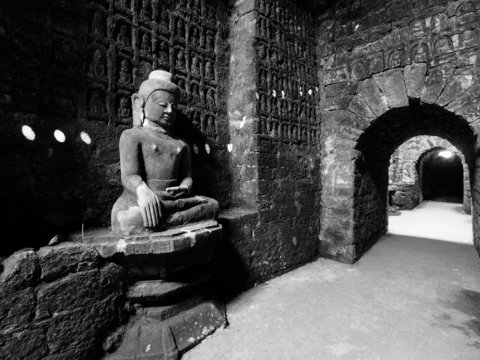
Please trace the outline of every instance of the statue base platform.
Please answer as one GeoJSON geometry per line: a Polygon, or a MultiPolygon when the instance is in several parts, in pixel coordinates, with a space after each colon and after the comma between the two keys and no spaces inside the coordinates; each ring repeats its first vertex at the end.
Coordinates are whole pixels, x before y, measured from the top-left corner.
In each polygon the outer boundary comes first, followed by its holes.
{"type": "Polygon", "coordinates": [[[152,232],[120,238],[113,235],[110,229],[100,229],[72,235],[71,240],[94,248],[103,258],[121,265],[126,269],[129,280],[129,288],[126,296],[132,310],[129,322],[124,328],[119,329],[108,338],[104,343],[117,343],[104,358],[112,360],[129,359],[177,359],[184,352],[195,345],[218,328],[226,324],[225,312],[216,304],[208,300],[206,293],[207,286],[212,274],[211,261],[217,242],[221,240],[223,235],[222,227],[216,220],[208,220],[170,229],[160,232],[152,232]],[[122,340],[118,341],[120,335],[122,340]]]}
{"type": "Polygon", "coordinates": [[[209,264],[213,255],[216,243],[221,240],[223,234],[222,227],[216,220],[209,220],[169,229],[165,231],[147,233],[120,238],[113,235],[109,229],[101,229],[73,235],[72,240],[92,247],[103,257],[127,267],[129,279],[171,279],[188,277],[189,272],[198,272],[198,268],[209,264]]]}

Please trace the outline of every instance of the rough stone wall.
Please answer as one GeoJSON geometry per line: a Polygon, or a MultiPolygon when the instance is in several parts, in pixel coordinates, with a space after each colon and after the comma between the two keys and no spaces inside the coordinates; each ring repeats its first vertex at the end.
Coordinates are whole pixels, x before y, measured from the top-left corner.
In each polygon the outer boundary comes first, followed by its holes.
{"type": "Polygon", "coordinates": [[[233,6],[230,31],[231,58],[230,67],[230,86],[228,110],[231,142],[231,159],[234,207],[221,215],[226,241],[224,253],[228,254],[220,267],[223,271],[225,283],[234,284],[241,288],[245,285],[263,281],[315,257],[318,250],[318,221],[320,189],[319,168],[319,118],[316,107],[318,96],[318,81],[315,76],[315,40],[313,36],[313,17],[302,6],[290,1],[238,0],[233,6]]]}
{"type": "MultiPolygon", "coordinates": [[[[262,237],[275,241],[275,253],[263,252],[265,257],[264,262],[272,263],[272,270],[276,267],[287,267],[304,262],[316,254],[318,230],[318,222],[320,191],[319,170],[319,120],[317,116],[318,80],[315,75],[316,65],[314,29],[312,15],[291,1],[268,1],[258,0],[256,4],[257,15],[255,41],[257,69],[257,110],[259,115],[258,130],[258,192],[259,226],[255,231],[262,237]]],[[[269,272],[267,264],[265,271],[269,272]]]]}
{"type": "Polygon", "coordinates": [[[473,133],[477,133],[478,102],[479,87],[475,85],[478,78],[479,18],[479,2],[438,0],[412,1],[356,1],[338,1],[335,6],[318,18],[317,29],[322,125],[321,137],[322,149],[322,177],[321,254],[345,261],[354,261],[377,239],[370,237],[367,245],[362,243],[368,232],[378,235],[386,231],[386,195],[388,180],[388,158],[398,146],[409,138],[419,135],[436,135],[447,139],[464,153],[470,170],[474,169],[473,158],[473,133]],[[353,201],[348,200],[351,194],[357,194],[353,201]],[[371,216],[363,216],[370,211],[371,216]]]}
{"type": "Polygon", "coordinates": [[[389,176],[389,190],[396,190],[392,198],[393,204],[397,206],[401,209],[412,209],[423,199],[419,173],[419,161],[421,156],[426,152],[434,148],[440,148],[452,151],[461,158],[463,167],[464,181],[464,210],[470,214],[471,200],[469,174],[465,159],[462,153],[450,143],[447,140],[432,136],[419,136],[411,139],[402,144],[394,153],[390,159],[389,176]]]}
{"type": "Polygon", "coordinates": [[[105,264],[94,250],[82,246],[65,244],[58,247],[44,247],[36,252],[32,250],[20,250],[3,261],[0,281],[0,359],[59,359],[86,360],[100,358],[103,352],[102,341],[122,320],[123,314],[126,277],[123,267],[113,264],[105,264]]]}
{"type": "Polygon", "coordinates": [[[160,68],[169,70],[183,91],[177,129],[193,148],[194,191],[217,198],[224,208],[230,204],[230,174],[226,164],[228,159],[227,143],[229,139],[226,115],[226,91],[228,82],[227,13],[224,2],[215,0],[168,1],[148,0],[90,0],[86,2],[52,0],[46,3],[8,0],[0,3],[0,48],[5,55],[0,58],[1,173],[0,196],[2,203],[2,227],[22,228],[16,245],[1,247],[2,254],[21,247],[43,245],[55,234],[89,227],[109,225],[111,207],[121,192],[118,145],[119,133],[132,126],[130,96],[151,70],[160,68]],[[20,131],[23,125],[29,125],[35,133],[35,140],[27,140],[20,131]],[[58,142],[52,135],[57,128],[67,137],[63,143],[58,142]],[[26,218],[32,227],[23,227],[26,218]]]}

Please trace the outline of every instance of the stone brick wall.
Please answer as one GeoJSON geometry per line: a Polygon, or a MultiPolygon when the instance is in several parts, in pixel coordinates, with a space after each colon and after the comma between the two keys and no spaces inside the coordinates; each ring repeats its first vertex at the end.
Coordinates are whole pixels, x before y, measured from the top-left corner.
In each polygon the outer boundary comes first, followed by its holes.
{"type": "Polygon", "coordinates": [[[231,197],[227,145],[229,141],[226,114],[226,98],[229,54],[226,41],[228,35],[227,12],[224,2],[219,0],[162,1],[154,0],[93,0],[81,2],[67,0],[40,2],[6,0],[0,3],[0,46],[4,55],[0,60],[0,126],[1,168],[0,199],[3,205],[1,219],[3,228],[20,228],[17,244],[5,244],[0,251],[5,254],[24,246],[44,245],[54,234],[91,227],[109,225],[111,207],[121,191],[118,147],[118,139],[123,130],[132,126],[130,96],[151,70],[159,68],[170,70],[182,90],[182,96],[177,131],[192,147],[195,192],[211,196],[219,200],[223,208],[229,206],[231,197]],[[35,131],[35,140],[27,140],[20,131],[25,124],[35,131]],[[62,144],[52,136],[55,130],[61,130],[66,138],[62,144]]]}
{"type": "Polygon", "coordinates": [[[409,138],[419,135],[435,135],[447,139],[463,153],[471,174],[475,166],[474,161],[475,135],[478,131],[475,121],[480,113],[477,99],[480,92],[478,87],[479,11],[477,2],[436,0],[430,1],[371,1],[341,1],[318,18],[317,29],[322,126],[321,132],[322,154],[322,205],[321,254],[345,261],[354,261],[387,229],[386,208],[389,158],[396,148],[409,138]],[[348,200],[353,193],[354,200],[348,200]]]}
{"type": "MultiPolygon", "coordinates": [[[[262,251],[263,263],[268,262],[272,268],[287,268],[295,264],[304,262],[316,254],[317,242],[320,187],[319,174],[319,117],[317,116],[318,80],[315,75],[316,65],[314,29],[312,15],[305,9],[290,1],[268,1],[258,0],[256,4],[257,16],[256,23],[255,44],[257,68],[257,110],[259,115],[258,130],[258,195],[259,225],[255,232],[275,244],[271,252],[262,251]]],[[[269,272],[268,268],[262,271],[269,272]]]]}
{"type": "Polygon", "coordinates": [[[392,200],[394,205],[398,206],[401,209],[412,209],[423,199],[421,187],[421,180],[419,174],[420,158],[427,152],[434,149],[443,149],[452,151],[462,160],[464,179],[464,210],[470,214],[471,200],[469,172],[463,154],[450,143],[446,140],[438,137],[430,136],[419,136],[411,139],[402,144],[394,153],[390,159],[389,174],[389,190],[395,190],[392,200]]]}
{"type": "Polygon", "coordinates": [[[318,81],[315,76],[316,70],[312,15],[300,4],[288,1],[239,0],[234,3],[231,16],[230,35],[231,58],[228,109],[231,145],[231,159],[234,208],[220,215],[225,231],[224,253],[228,254],[220,266],[226,287],[233,283],[239,288],[265,280],[316,257],[318,252],[318,220],[320,193],[319,118],[316,106],[318,98],[318,81]]]}
{"type": "Polygon", "coordinates": [[[0,279],[0,355],[1,359],[83,359],[87,360],[100,358],[103,353],[102,342],[109,332],[115,329],[123,319],[124,297],[126,282],[126,274],[120,266],[111,263],[106,265],[94,250],[78,245],[64,244],[58,247],[44,247],[36,252],[32,250],[20,250],[3,261],[0,279]]]}

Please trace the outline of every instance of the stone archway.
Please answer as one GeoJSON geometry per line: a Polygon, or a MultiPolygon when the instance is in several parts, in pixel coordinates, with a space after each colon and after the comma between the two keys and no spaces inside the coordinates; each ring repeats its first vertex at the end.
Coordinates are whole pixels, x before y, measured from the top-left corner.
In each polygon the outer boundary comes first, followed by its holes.
{"type": "Polygon", "coordinates": [[[445,139],[433,136],[417,136],[408,140],[399,146],[391,156],[389,170],[389,201],[391,201],[391,205],[400,210],[410,210],[417,206],[424,198],[422,190],[421,164],[423,160],[428,154],[437,152],[441,150],[448,150],[459,157],[462,165],[463,186],[463,209],[467,214],[471,214],[471,198],[469,170],[462,152],[445,139]]]}
{"type": "Polygon", "coordinates": [[[480,226],[477,214],[480,210],[479,185],[476,162],[476,136],[478,129],[476,121],[480,116],[477,86],[464,86],[461,77],[453,77],[442,73],[441,69],[436,68],[427,73],[427,64],[413,64],[401,69],[389,70],[356,83],[351,97],[343,97],[344,103],[337,102],[333,106],[330,98],[320,104],[323,109],[322,138],[322,202],[320,244],[320,255],[345,262],[356,262],[387,230],[387,207],[388,163],[390,156],[397,147],[409,138],[419,135],[431,135],[445,138],[461,151],[469,168],[473,198],[473,221],[475,245],[479,249],[480,226]]]}
{"type": "Polygon", "coordinates": [[[461,184],[457,184],[462,188],[461,200],[464,212],[471,215],[471,207],[472,203],[471,200],[470,177],[469,169],[464,156],[458,149],[451,145],[449,146],[439,146],[431,148],[422,152],[415,162],[415,168],[418,175],[417,181],[417,185],[420,191],[420,201],[427,200],[424,187],[425,175],[424,171],[425,163],[434,156],[437,157],[440,151],[445,150],[452,152],[460,164],[461,170],[461,184]]]}

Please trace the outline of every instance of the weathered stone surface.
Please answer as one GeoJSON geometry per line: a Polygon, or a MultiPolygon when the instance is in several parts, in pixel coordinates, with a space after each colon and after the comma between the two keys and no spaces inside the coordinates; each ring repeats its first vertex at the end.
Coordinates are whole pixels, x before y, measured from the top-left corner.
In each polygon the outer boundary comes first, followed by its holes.
{"type": "Polygon", "coordinates": [[[194,346],[220,327],[225,325],[226,323],[225,315],[221,312],[215,304],[207,302],[199,305],[168,320],[167,322],[175,340],[176,346],[179,352],[182,353],[194,346]]]}
{"type": "Polygon", "coordinates": [[[205,244],[215,244],[218,240],[222,238],[222,227],[214,220],[208,220],[188,225],[174,228],[161,232],[157,232],[131,236],[124,239],[119,239],[113,236],[109,229],[105,229],[93,231],[84,234],[83,239],[77,234],[72,238],[76,241],[80,241],[84,244],[94,248],[102,257],[107,258],[117,255],[143,255],[168,254],[177,252],[205,244]]]}
{"type": "Polygon", "coordinates": [[[383,94],[373,79],[365,79],[359,86],[359,92],[368,105],[370,109],[374,112],[377,117],[381,115],[386,112],[389,108],[388,109],[388,104],[383,94]]]}
{"type": "Polygon", "coordinates": [[[445,108],[466,119],[469,123],[473,123],[477,122],[480,117],[480,85],[476,84],[470,88],[462,95],[458,98],[448,104],[445,108]]]}
{"type": "Polygon", "coordinates": [[[124,272],[120,266],[111,263],[99,270],[90,270],[68,275],[60,280],[40,286],[37,295],[38,300],[37,305],[37,317],[41,318],[54,316],[57,312],[72,311],[86,307],[108,296],[113,295],[119,296],[122,292],[124,272]]]}
{"type": "Polygon", "coordinates": [[[36,254],[33,250],[20,250],[3,261],[3,271],[0,277],[0,285],[7,291],[11,291],[18,290],[33,284],[38,280],[39,272],[38,258],[36,254]]]}
{"type": "Polygon", "coordinates": [[[446,85],[439,98],[437,104],[441,106],[445,106],[447,105],[456,99],[460,97],[470,88],[474,85],[474,80],[473,75],[469,74],[464,75],[457,75],[452,78],[450,82],[446,85]]]}
{"type": "Polygon", "coordinates": [[[351,111],[353,113],[359,117],[362,118],[369,120],[373,120],[377,117],[373,111],[371,110],[369,106],[359,93],[352,100],[348,106],[347,110],[351,111]]]}
{"type": "Polygon", "coordinates": [[[375,81],[385,96],[388,104],[390,108],[392,108],[408,106],[408,99],[404,81],[403,72],[395,69],[396,70],[389,70],[380,74],[373,75],[375,81]]]}
{"type": "Polygon", "coordinates": [[[179,354],[172,333],[169,326],[157,320],[147,319],[134,319],[129,324],[125,332],[121,346],[114,353],[106,355],[102,360],[130,360],[134,359],[151,360],[178,360],[179,354]]]}
{"type": "Polygon", "coordinates": [[[175,299],[175,302],[184,300],[185,296],[192,295],[195,290],[197,290],[208,281],[211,276],[210,274],[202,274],[204,275],[187,281],[180,282],[178,281],[150,280],[138,281],[129,289],[127,296],[133,303],[139,303],[145,305],[165,305],[170,302],[171,304],[175,299]]]}
{"type": "Polygon", "coordinates": [[[407,65],[404,70],[404,76],[407,93],[408,97],[416,99],[420,97],[424,88],[425,84],[427,68],[427,64],[423,63],[414,63],[416,64],[407,65]]]}
{"type": "Polygon", "coordinates": [[[99,358],[102,353],[101,342],[108,332],[118,325],[123,316],[124,290],[126,275],[122,267],[112,263],[101,266],[98,254],[93,250],[78,244],[63,243],[61,246],[41,249],[38,254],[31,250],[18,252],[5,261],[5,267],[0,285],[0,359],[38,359],[59,360],[70,359],[75,360],[99,358]],[[40,279],[41,267],[44,276],[40,279]]]}
{"type": "Polygon", "coordinates": [[[4,334],[0,334],[0,358],[6,360],[36,360],[45,359],[45,357],[49,351],[46,340],[46,336],[43,329],[28,329],[20,331],[4,334]]]}
{"type": "Polygon", "coordinates": [[[449,81],[455,69],[454,65],[446,65],[437,67],[431,70],[428,75],[426,80],[425,87],[424,91],[421,96],[421,101],[427,103],[436,103],[442,91],[446,85],[449,81]]]}
{"type": "Polygon", "coordinates": [[[142,316],[149,318],[159,320],[165,320],[176,315],[193,307],[200,304],[204,300],[204,296],[194,296],[183,301],[170,305],[161,306],[155,307],[150,307],[146,308],[137,315],[142,316]]]}
{"type": "Polygon", "coordinates": [[[39,262],[41,270],[41,279],[45,281],[50,281],[65,276],[70,273],[91,270],[100,266],[100,258],[97,252],[90,247],[78,244],[63,243],[58,246],[52,247],[44,247],[39,249],[38,254],[39,262]]]}
{"type": "MultiPolygon", "coordinates": [[[[35,315],[36,300],[34,288],[29,287],[24,289],[16,291],[1,291],[0,294],[0,331],[3,333],[10,332],[15,329],[20,329],[28,327],[35,315]]],[[[3,290],[5,289],[0,287],[3,290]]]]}
{"type": "Polygon", "coordinates": [[[65,359],[86,359],[98,358],[102,352],[102,340],[112,328],[118,324],[119,318],[118,300],[115,294],[96,301],[91,303],[86,306],[77,308],[73,311],[60,313],[51,320],[47,332],[47,338],[50,354],[62,357],[65,359]]]}

